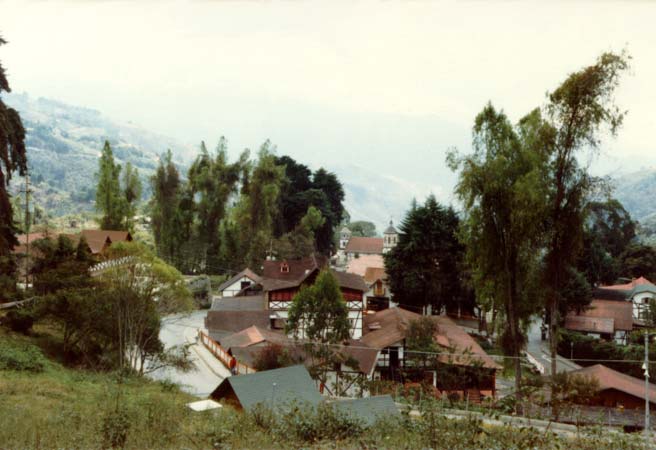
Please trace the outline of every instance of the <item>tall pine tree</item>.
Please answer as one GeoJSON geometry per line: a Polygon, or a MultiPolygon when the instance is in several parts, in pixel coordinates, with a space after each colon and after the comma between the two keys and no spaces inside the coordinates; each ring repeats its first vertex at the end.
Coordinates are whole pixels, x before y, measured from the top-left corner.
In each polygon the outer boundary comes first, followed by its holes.
{"type": "Polygon", "coordinates": [[[115,163],[113,153],[109,142],[105,141],[99,162],[98,182],[96,194],[96,210],[102,214],[101,223],[101,229],[108,230],[117,230],[126,229],[124,219],[126,207],[126,203],[124,195],[122,195],[119,178],[121,169],[120,165],[115,163]]]}

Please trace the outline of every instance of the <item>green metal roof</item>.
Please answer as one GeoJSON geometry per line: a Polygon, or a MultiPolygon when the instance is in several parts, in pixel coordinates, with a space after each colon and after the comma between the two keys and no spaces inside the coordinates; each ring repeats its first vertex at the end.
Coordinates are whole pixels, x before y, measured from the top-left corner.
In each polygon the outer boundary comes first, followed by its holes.
{"type": "Polygon", "coordinates": [[[656,286],[650,283],[648,284],[644,284],[636,285],[633,289],[630,294],[630,298],[640,293],[656,293],[656,286]]]}
{"type": "Polygon", "coordinates": [[[222,392],[225,383],[229,384],[244,409],[249,409],[260,403],[264,404],[276,409],[292,403],[303,403],[315,406],[322,401],[322,397],[305,367],[301,365],[259,372],[251,374],[227,377],[214,392],[222,392]]]}
{"type": "Polygon", "coordinates": [[[332,403],[336,409],[346,413],[362,420],[364,424],[369,426],[374,424],[379,418],[398,415],[399,411],[391,396],[387,395],[377,396],[361,398],[339,400],[332,403]]]}

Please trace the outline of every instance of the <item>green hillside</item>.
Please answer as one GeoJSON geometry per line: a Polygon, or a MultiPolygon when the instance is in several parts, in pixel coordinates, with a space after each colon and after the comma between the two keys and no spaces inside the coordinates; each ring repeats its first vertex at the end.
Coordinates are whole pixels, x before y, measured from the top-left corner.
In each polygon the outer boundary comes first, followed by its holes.
{"type": "MultiPolygon", "coordinates": [[[[34,201],[51,215],[56,216],[93,210],[98,157],[105,140],[110,140],[117,161],[122,164],[129,161],[138,168],[144,181],[152,174],[157,165],[159,155],[170,148],[177,155],[184,155],[189,149],[169,138],[152,133],[131,124],[118,124],[105,117],[99,112],[91,109],[72,106],[49,99],[31,97],[26,94],[13,94],[3,97],[6,103],[19,111],[27,132],[26,144],[31,176],[33,196],[34,201]]],[[[22,187],[23,180],[16,176],[11,187],[14,194],[22,187]]],[[[144,182],[144,197],[149,196],[148,183],[144,182]]]]}

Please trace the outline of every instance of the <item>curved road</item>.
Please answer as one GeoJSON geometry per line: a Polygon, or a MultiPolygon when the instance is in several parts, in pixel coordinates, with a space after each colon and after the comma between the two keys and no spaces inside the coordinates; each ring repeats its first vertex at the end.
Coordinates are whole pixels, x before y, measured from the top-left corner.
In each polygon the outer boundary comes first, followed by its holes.
{"type": "Polygon", "coordinates": [[[148,375],[153,379],[164,380],[169,380],[181,386],[183,390],[199,397],[207,397],[219,384],[224,378],[230,375],[228,369],[200,344],[196,344],[196,338],[198,328],[203,328],[203,322],[207,311],[201,310],[189,314],[168,316],[163,319],[160,334],[160,339],[166,348],[191,343],[190,354],[195,369],[187,373],[169,368],[156,371],[148,375]]]}

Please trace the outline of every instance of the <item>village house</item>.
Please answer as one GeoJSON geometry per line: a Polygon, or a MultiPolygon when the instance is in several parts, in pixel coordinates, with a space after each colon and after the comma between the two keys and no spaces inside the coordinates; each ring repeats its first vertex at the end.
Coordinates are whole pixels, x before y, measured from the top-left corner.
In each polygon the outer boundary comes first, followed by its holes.
{"type": "Polygon", "coordinates": [[[220,297],[231,297],[235,296],[240,292],[254,284],[260,281],[260,277],[250,269],[247,268],[222,283],[217,289],[220,297]]]}
{"type": "Polygon", "coordinates": [[[399,411],[392,398],[388,395],[349,399],[337,398],[330,399],[322,396],[307,370],[302,364],[293,366],[226,378],[219,385],[210,395],[213,400],[230,405],[239,410],[250,410],[260,405],[267,407],[274,411],[285,411],[295,406],[306,406],[317,407],[322,404],[327,404],[344,414],[360,421],[369,426],[373,425],[379,418],[387,418],[399,415],[399,411]]]}
{"type": "Polygon", "coordinates": [[[69,239],[73,246],[77,246],[83,236],[87,246],[87,251],[94,257],[96,261],[101,262],[105,259],[105,252],[113,243],[122,242],[128,242],[134,240],[128,231],[100,230],[83,230],[79,233],[71,234],[51,232],[39,232],[17,235],[18,244],[13,249],[13,253],[16,257],[17,261],[18,273],[19,279],[24,279],[31,269],[31,260],[28,262],[28,251],[31,258],[37,255],[37,251],[34,245],[37,241],[44,239],[50,239],[57,240],[59,236],[63,236],[69,239]]]}
{"type": "Polygon", "coordinates": [[[392,250],[398,243],[398,232],[393,225],[391,220],[389,225],[383,234],[383,238],[375,237],[367,237],[353,236],[350,230],[346,226],[340,231],[339,248],[339,255],[343,257],[347,263],[355,258],[358,258],[364,255],[382,255],[392,250]]]}
{"type": "MultiPolygon", "coordinates": [[[[251,295],[262,295],[265,299],[265,307],[269,312],[271,318],[280,319],[283,328],[294,297],[300,290],[302,286],[312,285],[321,270],[327,268],[327,259],[321,256],[314,255],[302,259],[277,261],[273,260],[264,261],[263,274],[257,282],[236,294],[237,297],[247,297],[251,295]]],[[[351,337],[358,339],[362,333],[362,322],[365,309],[365,301],[364,294],[368,289],[361,276],[353,274],[331,270],[339,285],[343,297],[348,307],[348,317],[351,327],[351,337]]]]}
{"type": "Polygon", "coordinates": [[[650,301],[656,299],[656,286],[650,281],[642,276],[627,283],[605,286],[600,286],[596,293],[604,296],[600,298],[610,298],[619,299],[630,302],[633,307],[633,318],[637,325],[642,325],[647,318],[649,311],[649,307],[650,301]]]}
{"type": "Polygon", "coordinates": [[[369,289],[365,294],[365,299],[367,307],[367,311],[378,311],[397,306],[392,299],[392,295],[388,281],[387,275],[383,267],[367,267],[363,278],[369,289]]]}
{"type": "Polygon", "coordinates": [[[435,387],[439,394],[453,395],[479,402],[481,396],[494,397],[496,392],[496,371],[501,368],[480,346],[473,338],[446,316],[427,316],[437,324],[437,331],[433,339],[442,353],[437,356],[437,366],[420,366],[409,356],[406,341],[406,336],[411,322],[420,319],[421,315],[399,308],[394,307],[365,316],[363,337],[358,341],[366,347],[377,349],[377,354],[373,377],[400,382],[426,382],[435,387]]]}
{"type": "Polygon", "coordinates": [[[640,277],[628,283],[597,287],[593,292],[593,299],[589,306],[578,312],[570,312],[565,319],[565,329],[578,332],[606,340],[612,340],[619,344],[626,344],[630,333],[633,329],[644,327],[648,318],[650,304],[656,297],[656,286],[644,277],[640,277]]]}
{"type": "Polygon", "coordinates": [[[634,325],[634,321],[632,313],[633,308],[631,303],[624,300],[615,300],[593,299],[588,307],[579,312],[571,312],[566,316],[564,326],[565,329],[606,340],[613,340],[619,344],[626,344],[628,340],[628,335],[633,329],[634,325]]]}
{"type": "Polygon", "coordinates": [[[596,393],[589,403],[590,405],[614,408],[621,407],[625,409],[642,409],[645,407],[646,393],[648,396],[651,409],[656,407],[656,385],[650,383],[648,394],[646,392],[645,385],[645,381],[619,372],[600,364],[597,364],[571,372],[572,375],[577,375],[596,379],[599,385],[596,393]]]}

